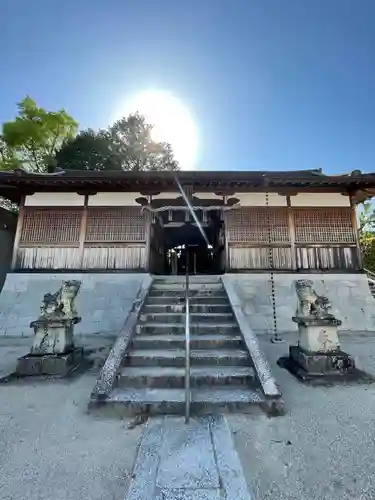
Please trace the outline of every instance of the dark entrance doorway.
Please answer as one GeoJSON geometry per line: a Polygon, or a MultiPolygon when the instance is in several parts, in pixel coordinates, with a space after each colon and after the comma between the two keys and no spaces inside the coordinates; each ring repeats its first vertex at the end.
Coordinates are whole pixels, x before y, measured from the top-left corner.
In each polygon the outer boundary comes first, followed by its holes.
{"type": "MultiPolygon", "coordinates": [[[[185,274],[187,262],[189,274],[220,274],[225,272],[224,224],[221,219],[221,214],[218,210],[211,213],[207,213],[202,217],[198,217],[201,228],[193,221],[179,221],[180,216],[169,217],[170,220],[165,221],[159,218],[152,226],[151,230],[150,251],[150,272],[154,274],[185,274]],[[206,237],[202,235],[203,230],[206,237]]],[[[185,218],[186,212],[182,212],[185,218]]]]}

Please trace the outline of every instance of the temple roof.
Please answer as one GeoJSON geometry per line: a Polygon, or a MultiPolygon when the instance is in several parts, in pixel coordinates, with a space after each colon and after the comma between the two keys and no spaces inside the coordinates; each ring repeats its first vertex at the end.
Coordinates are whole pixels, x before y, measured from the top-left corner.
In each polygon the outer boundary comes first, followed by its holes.
{"type": "Polygon", "coordinates": [[[318,191],[350,191],[355,197],[356,201],[362,201],[375,195],[375,173],[368,173],[364,174],[357,170],[345,175],[325,175],[320,169],[312,170],[282,171],[180,171],[176,172],[164,171],[149,171],[145,172],[125,171],[92,171],[62,170],[44,174],[30,173],[20,169],[10,172],[0,172],[0,195],[17,202],[22,194],[45,191],[114,191],[171,191],[176,190],[175,175],[182,184],[191,186],[195,189],[217,192],[222,190],[249,191],[253,190],[274,192],[281,189],[298,189],[318,191]]]}

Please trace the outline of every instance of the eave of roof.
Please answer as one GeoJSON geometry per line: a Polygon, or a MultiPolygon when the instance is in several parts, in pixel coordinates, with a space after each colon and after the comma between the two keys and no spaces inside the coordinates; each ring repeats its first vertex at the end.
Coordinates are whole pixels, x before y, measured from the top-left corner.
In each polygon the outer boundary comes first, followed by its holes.
{"type": "Polygon", "coordinates": [[[246,189],[309,188],[342,189],[362,192],[365,199],[372,196],[371,192],[375,189],[375,173],[363,174],[358,171],[343,175],[324,175],[321,170],[279,171],[183,171],[175,172],[151,171],[145,172],[123,171],[62,171],[46,174],[28,173],[22,170],[11,172],[0,172],[0,195],[7,197],[14,201],[18,200],[22,193],[30,191],[56,191],[95,190],[99,191],[124,189],[147,190],[175,190],[175,175],[185,185],[192,185],[201,189],[218,190],[227,188],[236,189],[246,189]]]}

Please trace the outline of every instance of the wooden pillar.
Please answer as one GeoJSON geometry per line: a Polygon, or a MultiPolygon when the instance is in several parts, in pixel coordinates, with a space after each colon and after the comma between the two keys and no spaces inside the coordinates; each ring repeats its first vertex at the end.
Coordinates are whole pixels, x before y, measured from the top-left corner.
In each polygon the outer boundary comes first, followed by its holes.
{"type": "Polygon", "coordinates": [[[287,199],[287,203],[289,230],[290,239],[291,251],[291,257],[292,269],[295,270],[297,269],[297,259],[295,243],[295,229],[293,213],[291,206],[291,198],[288,194],[287,199]]]}
{"type": "Polygon", "coordinates": [[[351,216],[351,222],[355,237],[356,249],[359,270],[363,268],[363,263],[362,254],[360,246],[359,237],[358,223],[357,219],[356,208],[355,202],[353,201],[352,196],[350,196],[351,216]]]}
{"type": "Polygon", "coordinates": [[[151,233],[152,227],[151,229],[152,219],[152,214],[149,210],[145,210],[144,212],[145,224],[145,238],[146,242],[145,243],[146,247],[145,256],[145,271],[147,272],[151,272],[151,233]]]}
{"type": "Polygon", "coordinates": [[[23,225],[25,205],[25,196],[23,195],[20,202],[19,211],[15,236],[14,240],[13,249],[11,268],[13,270],[16,268],[19,245],[21,237],[23,225]]]}
{"type": "Polygon", "coordinates": [[[81,269],[83,268],[84,250],[84,246],[86,235],[87,228],[88,210],[88,201],[89,195],[86,194],[85,196],[83,209],[82,213],[80,229],[79,242],[79,261],[80,263],[79,268],[81,269]]]}
{"type": "MultiPolygon", "coordinates": [[[[229,233],[228,222],[229,216],[227,211],[222,212],[223,216],[222,216],[224,223],[224,242],[225,246],[224,255],[224,271],[225,273],[229,271],[230,267],[229,243],[229,233]]],[[[224,195],[223,198],[223,206],[225,207],[227,204],[228,196],[224,195]]]]}

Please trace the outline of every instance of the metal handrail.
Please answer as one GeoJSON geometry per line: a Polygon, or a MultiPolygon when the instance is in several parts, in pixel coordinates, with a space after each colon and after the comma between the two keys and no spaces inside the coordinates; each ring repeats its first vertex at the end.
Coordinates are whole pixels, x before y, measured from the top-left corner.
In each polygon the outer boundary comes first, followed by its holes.
{"type": "Polygon", "coordinates": [[[190,404],[191,400],[190,381],[190,313],[189,280],[189,250],[187,246],[185,247],[186,253],[186,270],[185,268],[186,276],[185,299],[185,423],[189,423],[190,415],[190,404]]]}

